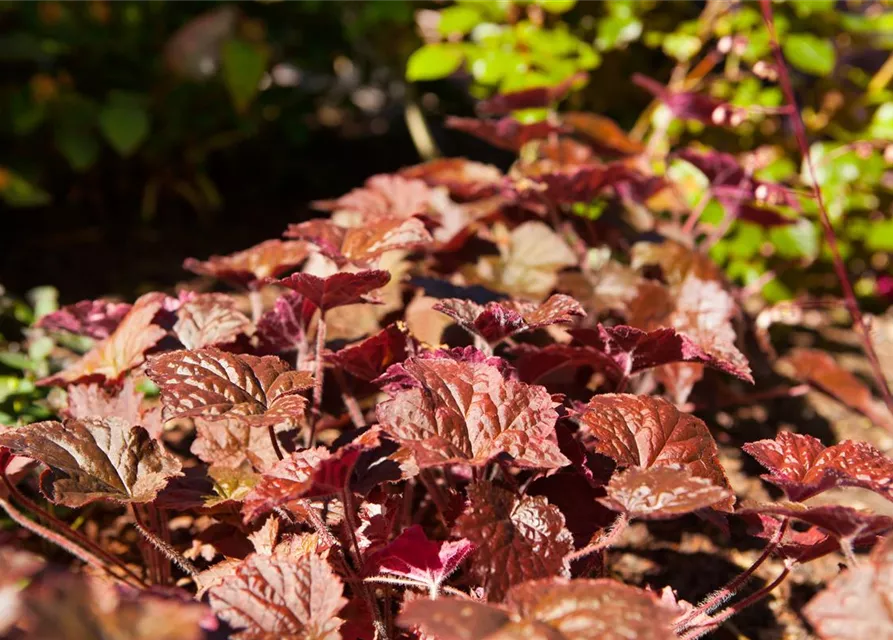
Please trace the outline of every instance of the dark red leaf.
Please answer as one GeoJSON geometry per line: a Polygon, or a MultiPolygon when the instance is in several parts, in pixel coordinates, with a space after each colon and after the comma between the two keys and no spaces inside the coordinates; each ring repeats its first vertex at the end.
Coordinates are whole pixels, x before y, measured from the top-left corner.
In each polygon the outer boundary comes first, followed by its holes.
{"type": "Polygon", "coordinates": [[[66,331],[74,334],[85,335],[98,340],[106,339],[117,327],[130,310],[132,305],[125,303],[121,303],[104,300],[84,300],[77,303],[65,306],[40,318],[35,325],[48,331],[66,331]]]}
{"type": "Polygon", "coordinates": [[[182,350],[163,354],[152,360],[148,369],[149,377],[160,387],[165,418],[201,416],[207,419],[240,417],[247,425],[263,426],[287,423],[294,426],[302,422],[306,400],[300,393],[312,386],[312,378],[305,372],[292,371],[285,362],[273,356],[260,357],[227,353],[215,348],[207,348],[194,351],[182,350]]]}
{"type": "Polygon", "coordinates": [[[342,272],[325,277],[321,277],[305,273],[298,273],[273,283],[294,290],[322,310],[326,311],[337,307],[365,302],[377,302],[369,294],[387,284],[391,277],[389,272],[381,270],[368,270],[355,273],[342,272]]]}
{"type": "Polygon", "coordinates": [[[13,452],[43,462],[51,469],[41,477],[41,487],[52,501],[72,507],[77,507],[101,499],[124,503],[152,501],[170,478],[180,475],[181,466],[178,460],[164,451],[161,444],[155,440],[141,426],[133,426],[117,418],[67,419],[64,423],[48,421],[0,430],[0,446],[7,447],[13,452]]]}
{"type": "Polygon", "coordinates": [[[500,602],[512,586],[530,579],[566,575],[569,570],[565,558],[573,549],[573,537],[567,529],[561,512],[541,497],[518,497],[507,491],[487,483],[471,484],[468,489],[468,506],[456,523],[455,533],[477,546],[470,570],[485,591],[489,601],[500,602]]]}
{"type": "Polygon", "coordinates": [[[810,506],[799,503],[783,502],[767,504],[745,503],[735,514],[756,514],[789,517],[816,526],[838,539],[852,540],[871,535],[883,535],[893,530],[893,518],[854,509],[850,507],[835,505],[810,506]]]}
{"type": "Polygon", "coordinates": [[[564,131],[563,127],[544,121],[528,124],[524,124],[509,116],[496,120],[483,120],[472,118],[451,117],[446,118],[446,126],[476,136],[497,147],[511,151],[518,151],[523,145],[532,140],[546,138],[551,134],[564,131]]]}
{"type": "Polygon", "coordinates": [[[580,72],[569,77],[554,86],[535,87],[502,94],[497,94],[488,99],[478,102],[477,111],[484,115],[504,115],[518,110],[549,107],[564,99],[576,83],[585,82],[589,76],[584,72],[580,72]]]}
{"type": "Polygon", "coordinates": [[[893,637],[893,609],[890,604],[893,591],[893,536],[877,543],[869,562],[848,569],[808,603],[802,612],[823,640],[846,640],[885,639],[893,637]]]}
{"type": "Polygon", "coordinates": [[[313,303],[294,291],[288,291],[277,299],[273,309],[266,311],[258,321],[255,333],[260,350],[264,352],[278,352],[296,349],[297,345],[304,343],[306,338],[306,333],[316,309],[313,303]]]}
{"type": "Polygon", "coordinates": [[[601,500],[602,504],[637,519],[663,519],[677,517],[701,509],[709,508],[721,502],[726,503],[733,497],[729,490],[715,485],[708,479],[701,477],[694,477],[688,469],[675,465],[661,465],[647,468],[633,467],[614,475],[607,486],[607,498],[601,500]]]}
{"type": "Polygon", "coordinates": [[[468,331],[481,337],[493,344],[515,334],[559,323],[573,323],[576,317],[584,316],[585,312],[577,301],[569,296],[557,294],[540,304],[518,301],[491,302],[483,306],[469,300],[445,299],[436,304],[433,308],[448,315],[468,331]]]}
{"type": "Polygon", "coordinates": [[[429,540],[421,526],[413,525],[404,531],[389,544],[367,558],[365,571],[368,576],[377,572],[399,576],[427,586],[432,594],[438,594],[440,586],[458,567],[461,563],[474,549],[474,545],[467,540],[437,542],[429,540]]]}
{"type": "Polygon", "coordinates": [[[274,556],[253,555],[238,565],[235,570],[209,589],[211,607],[217,615],[239,631],[232,636],[233,640],[270,640],[275,639],[339,640],[339,629],[344,621],[336,616],[348,601],[343,596],[343,584],[325,560],[313,553],[295,558],[285,558],[274,556]]]}
{"type": "Polygon", "coordinates": [[[37,382],[41,385],[64,385],[84,383],[97,381],[107,385],[114,385],[130,370],[142,364],[145,358],[145,352],[151,348],[166,335],[166,331],[153,323],[153,319],[162,308],[165,296],[158,293],[150,293],[139,298],[112,334],[107,338],[97,344],[79,360],[55,375],[37,382]]]}
{"type": "Polygon", "coordinates": [[[366,266],[371,264],[386,251],[416,249],[432,243],[433,239],[422,221],[413,217],[407,218],[395,217],[376,219],[357,227],[340,227],[330,220],[317,219],[289,226],[285,236],[307,241],[317,246],[323,254],[342,266],[349,263],[366,266]]]}
{"type": "Polygon", "coordinates": [[[560,115],[561,121],[570,127],[576,133],[601,150],[624,155],[636,155],[645,150],[645,146],[640,142],[632,139],[611,119],[595,113],[575,112],[565,112],[560,115]]]}
{"type": "Polygon", "coordinates": [[[893,501],[893,461],[868,443],[848,440],[827,448],[817,439],[808,435],[780,432],[775,440],[763,440],[746,444],[742,448],[771,472],[762,478],[782,489],[791,500],[802,501],[836,486],[856,486],[876,492],[893,501]]]}
{"type": "Polygon", "coordinates": [[[412,451],[419,465],[425,467],[457,463],[484,465],[496,456],[507,452],[519,466],[554,468],[568,464],[555,442],[554,428],[557,417],[551,397],[545,388],[528,385],[505,377],[500,369],[487,361],[463,361],[442,355],[433,357],[412,357],[388,373],[401,376],[401,386],[393,383],[385,388],[392,397],[377,406],[377,415],[383,430],[412,451]]]}
{"type": "Polygon", "coordinates": [[[257,288],[265,279],[274,278],[301,265],[309,254],[307,243],[294,241],[285,242],[277,239],[273,239],[227,256],[214,256],[203,262],[190,257],[184,263],[184,268],[198,274],[217,278],[238,286],[257,288]]]}
{"type": "Polygon", "coordinates": [[[525,172],[522,178],[514,183],[514,189],[522,199],[528,199],[535,210],[537,202],[547,201],[556,205],[567,205],[583,202],[589,202],[601,196],[610,188],[620,195],[637,202],[643,202],[659,191],[664,186],[663,179],[645,175],[620,161],[609,164],[590,164],[531,172],[525,172]]]}
{"type": "MultiPolygon", "coordinates": [[[[680,465],[690,471],[692,477],[705,478],[717,487],[732,491],[719,460],[717,446],[704,422],[692,415],[679,412],[674,405],[660,398],[625,394],[605,394],[593,397],[580,417],[581,427],[595,439],[589,444],[596,452],[610,457],[621,467],[648,467],[664,465],[680,465]]],[[[731,509],[735,497],[730,497],[717,503],[716,507],[725,510],[731,509]]]]}
{"type": "Polygon", "coordinates": [[[362,380],[371,381],[382,375],[393,364],[403,362],[414,348],[408,350],[406,346],[415,344],[416,340],[397,324],[392,324],[376,334],[358,343],[349,346],[329,355],[328,359],[331,364],[338,367],[362,380]]]}
{"type": "Polygon", "coordinates": [[[511,589],[502,608],[452,599],[441,599],[433,602],[416,600],[406,606],[400,620],[401,624],[421,627],[427,633],[433,634],[441,640],[615,640],[671,640],[676,637],[673,631],[673,621],[679,611],[664,603],[653,593],[607,579],[580,579],[571,581],[553,578],[526,582],[511,589]]]}
{"type": "Polygon", "coordinates": [[[685,91],[673,92],[651,78],[636,73],[632,77],[633,83],[645,89],[665,105],[678,118],[698,121],[708,125],[736,127],[744,121],[745,115],[742,110],[726,102],[698,93],[685,91]]]}

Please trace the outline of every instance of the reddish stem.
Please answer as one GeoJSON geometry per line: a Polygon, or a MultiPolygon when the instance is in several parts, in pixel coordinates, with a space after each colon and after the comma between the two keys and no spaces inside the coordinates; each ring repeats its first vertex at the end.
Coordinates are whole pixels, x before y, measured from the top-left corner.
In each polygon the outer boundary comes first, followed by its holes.
{"type": "Polygon", "coordinates": [[[816,170],[809,149],[805,126],[798,108],[789,73],[775,31],[773,13],[770,0],[761,0],[760,4],[778,69],[779,82],[790,109],[790,117],[799,147],[810,176],[813,193],[819,210],[824,236],[832,255],[834,268],[843,291],[847,306],[863,345],[863,348],[884,401],[889,411],[893,414],[893,397],[888,386],[867,326],[864,320],[844,263],[841,257],[837,239],[820,189],[816,170]]]}
{"type": "Polygon", "coordinates": [[[138,505],[131,502],[131,509],[137,530],[142,534],[144,539],[141,545],[144,557],[147,563],[152,582],[155,584],[160,584],[160,559],[159,552],[156,547],[149,543],[148,537],[146,533],[149,529],[138,509],[138,505]]]}
{"type": "Polygon", "coordinates": [[[320,310],[320,317],[317,325],[316,344],[314,382],[310,423],[309,429],[307,430],[305,440],[305,447],[311,447],[314,441],[317,424],[321,414],[321,408],[323,388],[323,378],[324,372],[323,368],[322,353],[324,349],[326,336],[326,327],[324,310],[320,310]]]}
{"type": "Polygon", "coordinates": [[[268,424],[268,432],[271,443],[275,454],[279,460],[283,460],[284,458],[276,433],[274,424],[268,424]]]}
{"type": "Polygon", "coordinates": [[[348,382],[342,370],[336,367],[333,371],[341,392],[341,398],[355,427],[359,429],[366,426],[366,422],[362,411],[356,398],[353,394],[348,382]]]}
{"type": "Polygon", "coordinates": [[[597,541],[569,554],[567,557],[568,562],[572,562],[609,547],[616,543],[625,531],[629,523],[629,519],[628,515],[624,513],[619,515],[607,532],[600,537],[597,541]]]}

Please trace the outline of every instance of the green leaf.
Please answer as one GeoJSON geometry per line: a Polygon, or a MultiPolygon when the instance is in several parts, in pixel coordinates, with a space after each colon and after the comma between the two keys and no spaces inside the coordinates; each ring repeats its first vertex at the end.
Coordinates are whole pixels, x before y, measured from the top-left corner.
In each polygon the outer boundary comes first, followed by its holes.
{"type": "Polygon", "coordinates": [[[0,196],[8,205],[16,207],[26,207],[41,206],[47,204],[51,201],[51,196],[46,192],[21,176],[3,167],[0,167],[0,196]]]}
{"type": "Polygon", "coordinates": [[[100,130],[111,146],[122,156],[126,157],[132,154],[142,143],[148,135],[150,126],[148,113],[145,107],[137,98],[122,94],[114,93],[99,113],[98,122],[100,130]]]}
{"type": "Polygon", "coordinates": [[[695,56],[701,48],[701,40],[696,36],[679,33],[671,33],[665,37],[662,44],[662,48],[665,53],[670,56],[681,62],[686,62],[695,56]]]}
{"type": "Polygon", "coordinates": [[[490,85],[497,85],[509,73],[520,64],[524,64],[522,60],[513,53],[500,50],[487,50],[481,54],[469,59],[469,67],[476,81],[481,84],[490,85]]]}
{"type": "Polygon", "coordinates": [[[881,220],[870,225],[870,229],[866,237],[866,247],[872,251],[893,252],[893,220],[881,220]]]}
{"type": "Polygon", "coordinates": [[[425,45],[411,55],[407,63],[406,78],[412,82],[434,80],[444,78],[455,72],[461,64],[464,57],[461,47],[456,43],[436,43],[425,45]]]}
{"type": "Polygon", "coordinates": [[[769,230],[769,238],[780,257],[790,259],[804,258],[813,259],[819,254],[819,231],[811,221],[800,218],[796,224],[773,228],[769,230]]]}
{"type": "Polygon", "coordinates": [[[893,140],[893,102],[888,102],[881,105],[875,112],[866,136],[871,138],[887,140],[893,140]]]}
{"type": "Polygon", "coordinates": [[[230,39],[223,45],[221,60],[223,81],[230,95],[233,104],[237,112],[242,113],[249,107],[255,97],[267,66],[267,50],[261,46],[239,39],[230,39]]]}
{"type": "Polygon", "coordinates": [[[827,75],[834,70],[836,59],[834,47],[830,41],[808,33],[789,34],[783,41],[783,51],[786,59],[798,70],[818,76],[827,75]]]}
{"type": "Polygon", "coordinates": [[[460,34],[464,35],[470,32],[475,26],[481,22],[482,18],[479,12],[474,6],[464,5],[457,5],[445,9],[440,12],[440,20],[438,24],[438,30],[445,35],[460,34]]]}
{"type": "Polygon", "coordinates": [[[88,129],[83,129],[66,126],[58,126],[54,132],[54,141],[57,149],[65,158],[73,170],[82,172],[90,168],[96,161],[99,155],[100,147],[95,135],[88,129]]]}
{"type": "Polygon", "coordinates": [[[614,14],[603,19],[598,23],[596,46],[603,51],[618,48],[639,38],[642,33],[643,23],[631,15],[618,15],[614,14]]]}
{"type": "Polygon", "coordinates": [[[536,3],[549,13],[556,14],[564,13],[571,10],[576,4],[576,0],[536,0],[536,3]]]}

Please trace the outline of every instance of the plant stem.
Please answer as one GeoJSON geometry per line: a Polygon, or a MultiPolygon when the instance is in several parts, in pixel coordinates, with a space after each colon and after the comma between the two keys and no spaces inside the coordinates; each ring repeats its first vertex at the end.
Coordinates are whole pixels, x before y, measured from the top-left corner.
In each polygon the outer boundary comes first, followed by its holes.
{"type": "MultiPolygon", "coordinates": [[[[341,491],[341,497],[344,513],[344,521],[355,556],[355,567],[359,570],[362,565],[362,555],[356,533],[356,508],[353,498],[353,494],[348,487],[341,491]]],[[[373,625],[380,640],[388,640],[389,634],[384,622],[376,599],[373,593],[363,581],[358,581],[358,587],[367,602],[373,617],[373,625]]]]}
{"type": "Polygon", "coordinates": [[[601,536],[597,541],[567,555],[568,562],[572,562],[609,547],[618,541],[618,540],[625,531],[629,523],[629,519],[628,515],[624,513],[619,515],[606,533],[601,536]]]}
{"type": "Polygon", "coordinates": [[[85,548],[92,554],[117,567],[139,584],[142,589],[149,586],[137,575],[119,558],[110,553],[79,532],[73,529],[66,523],[60,520],[21,493],[5,473],[0,473],[0,477],[13,498],[23,507],[56,528],[57,532],[85,548]]]}
{"type": "Polygon", "coordinates": [[[421,471],[418,477],[426,489],[437,509],[439,515],[443,523],[447,524],[447,515],[449,511],[449,500],[442,492],[435,478],[431,477],[431,471],[426,469],[421,471]]]}
{"type": "Polygon", "coordinates": [[[333,371],[341,392],[341,398],[355,427],[359,429],[367,426],[363,413],[356,398],[349,387],[348,382],[342,370],[336,367],[333,371]]]}
{"type": "MultiPolygon", "coordinates": [[[[154,530],[159,532],[161,540],[170,546],[170,538],[167,523],[162,521],[160,510],[155,507],[153,503],[147,503],[146,506],[147,513],[153,523],[154,530]]],[[[171,569],[170,562],[160,561],[161,575],[161,583],[165,585],[170,583],[171,575],[171,569]]]]}
{"type": "Polygon", "coordinates": [[[102,570],[114,578],[126,584],[140,588],[146,588],[140,580],[133,584],[128,581],[122,576],[117,575],[102,559],[89,552],[62,535],[31,520],[5,499],[0,498],[0,506],[14,522],[43,539],[63,549],[86,564],[102,570]]]}
{"type": "Polygon", "coordinates": [[[268,424],[268,432],[274,452],[279,460],[283,460],[284,458],[281,448],[279,444],[274,424],[268,424]]]}
{"type": "Polygon", "coordinates": [[[154,549],[161,553],[178,566],[189,575],[194,578],[199,574],[198,569],[187,559],[183,556],[174,548],[145,527],[137,511],[135,504],[133,510],[135,518],[135,527],[146,540],[151,544],[154,549]]]}
{"type": "Polygon", "coordinates": [[[791,571],[791,567],[786,566],[777,578],[772,582],[739,602],[729,606],[729,607],[681,636],[681,640],[695,640],[714,630],[728,619],[745,609],[760,601],[767,596],[784,581],[791,571]]]}
{"type": "Polygon", "coordinates": [[[811,180],[813,193],[819,210],[821,223],[825,238],[832,255],[834,268],[844,294],[846,304],[863,345],[864,351],[887,409],[893,414],[893,396],[888,386],[867,325],[864,320],[844,263],[841,257],[837,239],[824,200],[819,184],[817,173],[809,149],[805,126],[798,108],[789,73],[775,31],[773,13],[770,0],[761,0],[760,4],[778,69],[779,82],[790,110],[790,116],[797,141],[811,180]]]}
{"type": "MultiPolygon", "coordinates": [[[[144,533],[143,536],[146,540],[141,546],[144,558],[147,564],[152,583],[156,584],[160,584],[160,558],[158,549],[154,546],[150,544],[145,544],[148,539],[144,533]]],[[[142,533],[149,530],[138,510],[138,505],[131,502],[131,510],[138,530],[142,533]]]]}
{"type": "Polygon", "coordinates": [[[309,428],[306,433],[305,440],[305,447],[310,447],[314,443],[316,427],[321,414],[321,408],[323,389],[323,378],[324,372],[323,368],[322,353],[324,348],[326,336],[326,327],[324,310],[320,310],[320,315],[317,326],[314,381],[311,415],[309,428]]]}

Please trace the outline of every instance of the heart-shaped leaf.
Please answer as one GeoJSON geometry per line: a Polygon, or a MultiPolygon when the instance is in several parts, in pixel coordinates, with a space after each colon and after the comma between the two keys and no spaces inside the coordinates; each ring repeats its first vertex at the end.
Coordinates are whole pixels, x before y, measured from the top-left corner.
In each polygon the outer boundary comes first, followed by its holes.
{"type": "Polygon", "coordinates": [[[383,430],[412,451],[419,465],[425,467],[459,463],[481,466],[500,454],[507,453],[519,466],[556,468],[569,463],[558,448],[554,433],[557,416],[552,400],[545,388],[525,384],[505,377],[501,369],[488,361],[465,361],[435,355],[431,357],[413,357],[387,373],[401,376],[403,389],[390,388],[391,398],[377,405],[377,415],[383,430]]]}
{"type": "Polygon", "coordinates": [[[350,227],[390,218],[405,218],[427,213],[431,197],[431,190],[422,180],[412,180],[396,175],[380,174],[367,179],[364,188],[356,189],[335,200],[313,202],[314,207],[321,210],[334,211],[333,219],[350,223],[350,227]]]}
{"type": "Polygon", "coordinates": [[[272,283],[294,290],[324,312],[337,307],[367,302],[378,302],[369,294],[389,283],[391,276],[389,272],[381,270],[368,270],[355,273],[341,272],[325,277],[321,277],[306,273],[297,273],[272,283]]]}
{"type": "Polygon", "coordinates": [[[360,265],[371,265],[383,253],[394,250],[407,250],[416,249],[432,243],[433,239],[422,221],[415,217],[405,218],[394,217],[377,219],[356,227],[342,227],[329,220],[318,219],[291,225],[286,233],[287,237],[304,240],[317,246],[323,254],[342,266],[349,263],[360,265]]]}
{"type": "Polygon", "coordinates": [[[160,443],[152,438],[146,430],[139,426],[133,426],[118,418],[69,419],[64,422],[46,421],[0,431],[0,445],[18,454],[41,461],[51,469],[41,477],[41,487],[52,501],[71,507],[77,507],[101,499],[124,503],[143,503],[152,501],[170,478],[181,475],[179,461],[165,452],[160,443]]]}
{"type": "Polygon", "coordinates": [[[251,322],[247,317],[235,308],[235,302],[231,297],[220,294],[203,294],[183,303],[177,311],[177,320],[173,328],[174,334],[187,349],[194,349],[231,343],[251,329],[251,322]]]}
{"type": "Polygon", "coordinates": [[[282,424],[298,425],[302,421],[307,400],[299,393],[313,386],[310,374],[290,370],[287,364],[278,358],[271,356],[260,357],[227,353],[212,347],[194,351],[183,350],[166,353],[154,359],[148,367],[148,375],[160,388],[165,418],[202,416],[206,419],[238,417],[254,427],[282,424]]]}
{"type": "Polygon", "coordinates": [[[79,335],[85,335],[98,340],[106,339],[117,327],[131,309],[133,305],[103,300],[84,300],[77,303],[65,306],[40,318],[35,325],[48,331],[65,331],[79,335]]]}
{"type": "Polygon", "coordinates": [[[201,261],[191,258],[184,261],[183,267],[195,273],[220,279],[237,286],[258,288],[265,279],[276,277],[301,265],[309,254],[307,244],[299,241],[284,241],[272,239],[244,250],[225,256],[213,256],[206,261],[201,261]]]}

